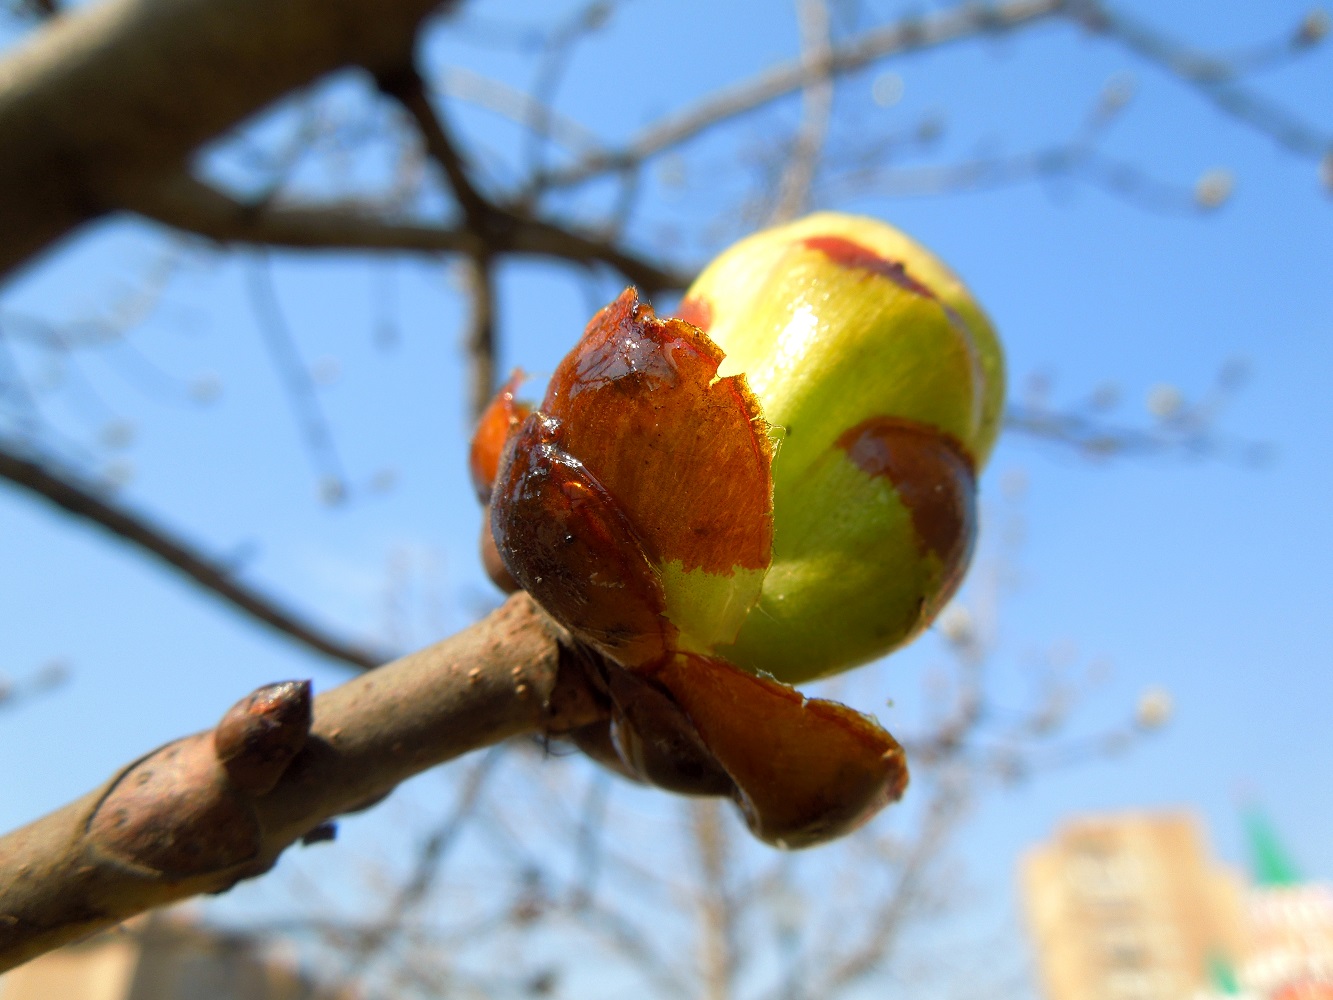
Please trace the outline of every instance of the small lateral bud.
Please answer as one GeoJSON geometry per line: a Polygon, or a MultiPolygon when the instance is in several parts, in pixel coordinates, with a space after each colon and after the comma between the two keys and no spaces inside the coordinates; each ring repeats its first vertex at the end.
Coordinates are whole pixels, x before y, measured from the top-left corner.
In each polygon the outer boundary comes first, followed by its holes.
{"type": "Polygon", "coordinates": [[[233,784],[241,790],[260,795],[272,790],[291,761],[304,746],[312,721],[311,683],[307,680],[278,682],[260,688],[237,703],[226,713],[214,731],[214,751],[233,784]]]}

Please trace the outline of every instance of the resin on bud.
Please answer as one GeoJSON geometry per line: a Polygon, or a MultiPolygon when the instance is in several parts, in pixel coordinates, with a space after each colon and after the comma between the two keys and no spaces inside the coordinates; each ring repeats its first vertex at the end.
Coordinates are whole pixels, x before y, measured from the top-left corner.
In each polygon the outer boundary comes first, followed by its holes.
{"type": "Polygon", "coordinates": [[[743,240],[710,265],[686,295],[678,319],[659,319],[631,288],[591,320],[583,337],[555,371],[541,406],[530,414],[513,403],[512,382],[483,420],[473,452],[473,474],[490,506],[491,539],[507,573],[572,633],[610,658],[605,686],[616,713],[608,729],[582,734],[580,745],[632,775],[683,792],[732,795],[757,836],[790,846],[817,842],[850,829],[901,793],[907,782],[902,750],[876,722],[836,703],[806,699],[787,684],[840,671],[888,652],[924,627],[956,588],[971,552],[975,529],[975,474],[994,440],[1003,394],[1002,356],[990,326],[955,277],[924,250],[884,224],[851,216],[819,215],[743,240]]]}

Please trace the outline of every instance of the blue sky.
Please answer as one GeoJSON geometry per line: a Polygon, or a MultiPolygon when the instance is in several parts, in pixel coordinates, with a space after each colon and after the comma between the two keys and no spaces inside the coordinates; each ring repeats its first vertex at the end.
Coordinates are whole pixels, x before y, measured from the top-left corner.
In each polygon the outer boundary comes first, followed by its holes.
{"type": "MultiPolygon", "coordinates": [[[[1073,179],[913,200],[858,197],[840,206],[877,215],[917,236],[964,276],[1003,334],[1016,394],[1036,372],[1051,378],[1053,402],[1074,404],[1108,381],[1124,394],[1116,420],[1145,424],[1148,392],[1165,382],[1198,399],[1229,359],[1245,359],[1252,376],[1217,421],[1222,433],[1273,445],[1274,459],[1260,468],[1225,459],[1127,458],[1096,462],[1015,435],[1002,440],[983,483],[983,499],[997,507],[1001,479],[1019,469],[1026,478],[1020,584],[1004,604],[995,660],[999,689],[1020,698],[1035,660],[1057,645],[1076,650],[1075,664],[1109,661],[1112,673],[1087,698],[1078,726],[1090,730],[1125,716],[1144,687],[1165,686],[1177,706],[1169,729],[1126,756],[1061,771],[987,797],[959,845],[988,908],[1007,920],[1015,856],[1072,812],[1185,805],[1200,811],[1223,858],[1243,862],[1238,797],[1257,796],[1310,876],[1333,879],[1333,670],[1329,670],[1333,471],[1329,374],[1333,369],[1333,192],[1320,187],[1316,164],[1285,152],[1110,42],[1056,24],[1017,36],[894,61],[903,99],[888,109],[868,100],[876,70],[853,79],[838,112],[891,131],[941,113],[948,127],[923,162],[953,162],[982,148],[1033,149],[1073,133],[1109,77],[1132,72],[1136,96],[1106,139],[1109,152],[1186,189],[1215,166],[1235,175],[1235,196],[1216,213],[1156,215],[1073,179]]],[[[427,260],[275,256],[272,273],[289,325],[308,362],[338,376],[319,392],[353,490],[349,504],[320,506],[314,473],[258,334],[246,292],[252,257],[195,252],[132,334],[133,351],[114,345],[85,353],[43,403],[54,426],[91,439],[116,420],[133,424],[134,445],[121,456],[96,452],[91,469],[129,460],[135,473],[121,495],[244,566],[245,575],[353,634],[380,637],[391,598],[412,609],[406,645],[464,625],[490,597],[472,556],[479,517],[463,475],[466,426],[458,345],[461,318],[449,271],[427,260]],[[212,406],[192,404],[188,387],[203,376],[223,386],[212,406]],[[384,584],[393,566],[407,567],[408,588],[394,598],[384,584]],[[371,488],[382,469],[397,476],[387,493],[371,488]],[[167,377],[135,375],[140,354],[167,377]]],[[[347,675],[266,633],[102,535],[0,486],[0,670],[19,679],[56,657],[71,665],[65,686],[0,712],[0,826],[13,827],[81,793],[148,748],[215,721],[233,700],[268,680],[309,675],[323,689],[347,675]]],[[[579,54],[558,105],[610,139],[795,50],[794,22],[785,9],[757,19],[739,0],[684,18],[672,5],[631,3],[579,54]]],[[[126,220],[89,230],[0,292],[0,311],[70,321],[94,315],[164,254],[161,234],[126,220]]],[[[574,340],[595,296],[611,297],[615,281],[571,282],[569,271],[525,262],[503,268],[503,363],[544,374],[574,340]]],[[[1225,51],[1288,31],[1307,12],[1301,3],[1190,3],[1130,8],[1206,48],[1225,51]]],[[[699,219],[733,192],[709,173],[736,141],[712,135],[688,150],[689,183],[682,193],[654,180],[643,211],[643,233],[699,219]]],[[[1257,87],[1318,123],[1333,89],[1333,58],[1323,51],[1258,78],[1257,87]]],[[[925,671],[943,655],[931,636],[878,667],[898,707],[879,713],[889,725],[910,714],[925,671]]],[[[524,64],[501,51],[444,38],[429,49],[436,66],[452,60],[525,86],[524,64]]],[[[514,153],[513,136],[485,114],[457,109],[467,134],[502,156],[514,153]]],[[[19,347],[26,374],[39,381],[48,370],[38,351],[19,347]]],[[[742,124],[739,140],[760,142],[773,117],[742,124]]],[[[905,9],[888,3],[866,6],[885,18],[905,9]]],[[[523,14],[514,3],[494,14],[501,21],[523,14]]]]}

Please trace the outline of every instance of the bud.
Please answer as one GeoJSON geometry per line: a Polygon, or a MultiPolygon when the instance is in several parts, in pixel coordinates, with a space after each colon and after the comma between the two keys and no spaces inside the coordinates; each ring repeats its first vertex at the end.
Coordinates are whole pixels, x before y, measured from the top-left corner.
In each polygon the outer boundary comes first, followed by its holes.
{"type": "Polygon", "coordinates": [[[1003,362],[996,335],[961,283],[927,251],[882,222],[823,213],[749,238],[727,251],[704,271],[682,302],[679,319],[659,319],[631,288],[598,314],[554,374],[540,408],[530,414],[515,405],[507,386],[479,430],[471,462],[500,559],[514,579],[576,636],[603,652],[623,674],[607,685],[617,713],[609,737],[588,736],[589,745],[613,748],[629,772],[682,791],[716,794],[725,783],[758,836],[793,846],[842,833],[900,794],[907,780],[900,747],[875,722],[836,703],[806,699],[786,685],[834,673],[883,655],[923,629],[956,590],[972,551],[976,527],[975,478],[995,439],[1003,400],[1003,362]]]}
{"type": "Polygon", "coordinates": [[[1149,731],[1159,729],[1168,723],[1173,713],[1173,699],[1166,689],[1159,687],[1150,687],[1141,694],[1135,709],[1135,722],[1140,729],[1149,731]]]}
{"type": "Polygon", "coordinates": [[[957,588],[972,551],[975,528],[975,474],[994,442],[1003,401],[1003,363],[998,341],[984,315],[955,276],[919,245],[882,222],[842,215],[822,214],[749,238],[726,252],[701,275],[684,299],[681,314],[699,324],[726,355],[720,374],[743,371],[777,443],[773,470],[774,545],[759,600],[731,641],[720,641],[713,651],[744,667],[793,682],[841,671],[889,652],[925,627],[957,588]]]}
{"type": "Polygon", "coordinates": [[[1234,176],[1227,170],[1219,168],[1208,171],[1200,177],[1195,186],[1195,201],[1202,208],[1208,210],[1219,208],[1231,197],[1235,186],[1234,176]]]}

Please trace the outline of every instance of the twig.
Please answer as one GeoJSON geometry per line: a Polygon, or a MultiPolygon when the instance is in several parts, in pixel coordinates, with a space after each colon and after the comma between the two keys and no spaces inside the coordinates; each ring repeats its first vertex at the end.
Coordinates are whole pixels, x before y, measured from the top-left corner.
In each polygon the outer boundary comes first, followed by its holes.
{"type": "Polygon", "coordinates": [[[328,503],[338,503],[345,497],[346,481],[331,428],[321,405],[307,366],[303,360],[281,309],[267,256],[260,253],[247,271],[247,287],[258,327],[300,427],[302,437],[320,479],[319,486],[321,497],[328,503]]]}
{"type": "Polygon", "coordinates": [[[0,323],[0,399],[12,402],[12,410],[21,431],[26,435],[34,435],[41,422],[39,411],[12,349],[9,344],[4,326],[0,323]]]}
{"type": "Polygon", "coordinates": [[[432,104],[421,76],[411,65],[377,76],[377,84],[381,90],[399,102],[412,118],[424,141],[428,154],[440,166],[461,209],[469,229],[485,238],[487,231],[494,222],[494,208],[475,186],[470,175],[470,168],[445,125],[442,115],[432,104]]]}
{"type": "Polygon", "coordinates": [[[684,288],[689,279],[631,257],[607,241],[581,236],[548,221],[529,214],[525,209],[503,205],[486,197],[471,180],[471,168],[445,124],[443,117],[430,101],[421,76],[415,68],[408,67],[378,76],[378,84],[383,91],[399,101],[417,125],[430,156],[441,168],[463,213],[467,230],[477,239],[472,254],[475,268],[489,267],[481,259],[516,250],[524,234],[570,245],[581,244],[590,252],[588,257],[613,265],[648,295],[684,288]]]}
{"type": "MultiPolygon", "coordinates": [[[[1319,131],[1282,106],[1241,85],[1236,78],[1253,67],[1254,60],[1228,60],[1195,52],[1164,34],[1096,0],[1076,0],[1071,6],[1071,14],[1096,31],[1103,32],[1195,88],[1219,109],[1271,138],[1290,152],[1307,157],[1321,157],[1333,150],[1333,134],[1319,131]]],[[[1303,47],[1298,33],[1294,33],[1287,51],[1294,53],[1303,47]]],[[[1273,60],[1259,60],[1259,66],[1273,60]]]]}
{"type": "Polygon", "coordinates": [[[466,347],[469,360],[469,413],[478,419],[490,401],[495,385],[495,289],[490,247],[511,226],[507,214],[484,196],[472,182],[470,167],[446,126],[443,116],[432,104],[420,73],[412,66],[377,77],[379,88],[400,103],[416,124],[430,156],[443,171],[469,231],[477,235],[483,246],[468,255],[462,266],[469,311],[466,347]]]}
{"type": "Polygon", "coordinates": [[[700,800],[690,804],[689,812],[692,838],[698,855],[702,883],[699,892],[700,922],[700,974],[703,980],[703,996],[708,1000],[729,1000],[736,971],[736,909],[728,886],[729,858],[728,840],[717,802],[700,800]]]}
{"type": "Polygon", "coordinates": [[[95,487],[81,483],[73,474],[56,470],[25,456],[20,449],[0,440],[0,477],[111,533],[178,570],[206,590],[242,612],[315,651],[361,669],[372,669],[389,658],[386,654],[342,640],[310,622],[260,590],[240,582],[228,565],[199,551],[191,544],[143,515],[98,494],[95,487]]]}
{"type": "Polygon", "coordinates": [[[65,683],[69,673],[69,667],[64,661],[57,659],[49,662],[39,669],[17,683],[0,673],[0,710],[7,710],[21,704],[26,704],[29,699],[49,692],[58,688],[65,683]]]}
{"type": "Polygon", "coordinates": [[[463,753],[525,732],[561,732],[599,719],[603,712],[584,679],[582,656],[525,595],[517,595],[490,616],[453,637],[318,696],[312,707],[307,683],[289,682],[262,688],[230,710],[216,729],[184,738],[131,763],[99,789],[0,840],[0,971],[147,909],[205,892],[219,892],[268,870],[292,842],[329,839],[331,817],[369,806],[406,778],[463,753]]]}
{"type": "Polygon", "coordinates": [[[659,951],[655,942],[657,936],[642,930],[620,913],[603,905],[597,899],[589,899],[574,910],[574,915],[581,926],[596,934],[634,964],[641,973],[661,987],[663,996],[682,997],[690,995],[689,986],[682,976],[680,957],[667,951],[659,951]]]}
{"type": "Polygon", "coordinates": [[[1005,413],[1004,424],[1007,431],[1071,447],[1086,457],[1101,458],[1135,455],[1153,455],[1177,453],[1185,457],[1219,456],[1230,457],[1245,463],[1261,464],[1269,456],[1269,449],[1261,442],[1238,440],[1217,432],[1208,424],[1182,424],[1162,423],[1146,428],[1129,427],[1095,419],[1079,412],[1065,412],[1020,404],[1011,406],[1005,413]]]}
{"type": "Polygon", "coordinates": [[[577,874],[569,896],[570,906],[576,910],[590,904],[595,894],[602,865],[607,802],[609,797],[611,777],[606,770],[599,768],[591,775],[575,837],[576,853],[575,861],[577,874]]]}
{"type": "Polygon", "coordinates": [[[989,190],[1039,180],[1075,177],[1149,212],[1200,215],[1216,206],[1201,203],[1194,189],[1157,180],[1133,165],[1107,156],[1081,139],[1077,140],[1039,150],[1003,155],[981,156],[951,164],[910,168],[857,170],[833,177],[820,186],[820,197],[831,198],[869,194],[897,198],[952,195],[970,191],[989,190]]]}
{"type": "MultiPolygon", "coordinates": [[[[803,119],[794,141],[790,157],[780,183],[777,201],[771,221],[775,223],[793,219],[805,210],[828,130],[833,104],[834,91],[832,77],[826,74],[807,83],[803,91],[803,119]]],[[[831,48],[829,11],[825,0],[797,0],[798,19],[800,24],[804,60],[815,65],[827,64],[831,48]]]]}
{"type": "Polygon", "coordinates": [[[824,60],[808,61],[804,58],[778,65],[754,77],[708,96],[696,105],[660,119],[621,148],[604,150],[585,156],[569,166],[534,177],[529,187],[540,192],[580,184],[604,174],[626,169],[681,144],[706,131],[827,78],[845,75],[886,57],[939,46],[988,33],[1009,31],[1036,24],[1061,12],[1067,0],[1010,0],[994,5],[961,4],[932,15],[910,17],[869,31],[850,42],[829,50],[824,60]]]}
{"type": "Polygon", "coordinates": [[[466,228],[454,228],[385,219],[373,207],[342,204],[303,206],[273,204],[256,209],[188,175],[179,174],[149,189],[137,191],[125,197],[125,207],[162,223],[224,243],[241,243],[310,250],[386,250],[476,254],[484,251],[555,259],[583,266],[601,262],[617,270],[647,293],[686,288],[693,274],[659,264],[596,237],[543,221],[506,213],[504,234],[487,238],[466,228]]]}
{"type": "Polygon", "coordinates": [[[555,94],[569,65],[575,46],[581,38],[600,29],[610,17],[614,6],[614,0],[593,0],[576,11],[546,38],[533,87],[528,119],[524,122],[527,138],[525,151],[526,173],[534,176],[543,170],[543,156],[550,136],[555,94]]]}
{"type": "Polygon", "coordinates": [[[538,119],[544,123],[546,134],[551,140],[573,151],[584,153],[593,151],[599,144],[597,135],[568,116],[562,115],[552,108],[542,108],[532,95],[462,67],[449,67],[440,74],[438,87],[450,97],[482,108],[520,125],[524,125],[538,119]]]}
{"type": "Polygon", "coordinates": [[[487,781],[504,752],[504,746],[494,746],[474,766],[463,781],[458,799],[446,820],[423,844],[412,874],[391,898],[378,925],[362,932],[358,945],[362,968],[365,961],[402,927],[408,915],[425,900],[436,880],[443,862],[466,822],[474,814],[487,781]]]}
{"type": "Polygon", "coordinates": [[[45,20],[56,16],[61,13],[57,0],[13,0],[14,14],[25,14],[40,20],[45,20]]]}
{"type": "Polygon", "coordinates": [[[497,298],[491,257],[484,255],[465,258],[461,265],[462,274],[468,306],[466,346],[469,363],[469,377],[468,394],[471,416],[478,420],[496,391],[496,306],[497,298]]]}
{"type": "Polygon", "coordinates": [[[951,787],[946,777],[936,791],[909,853],[900,870],[893,890],[881,904],[868,922],[869,928],[860,946],[824,965],[827,970],[823,984],[812,992],[816,996],[835,996],[882,965],[901,938],[901,927],[918,895],[924,876],[933,860],[942,852],[948,832],[956,822],[965,798],[951,787]]]}

